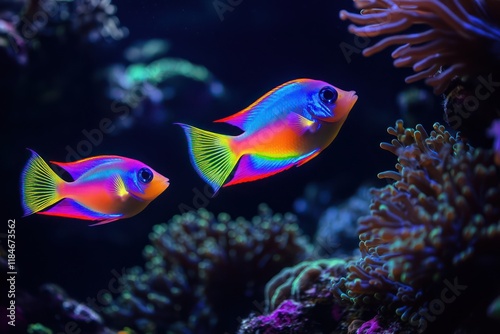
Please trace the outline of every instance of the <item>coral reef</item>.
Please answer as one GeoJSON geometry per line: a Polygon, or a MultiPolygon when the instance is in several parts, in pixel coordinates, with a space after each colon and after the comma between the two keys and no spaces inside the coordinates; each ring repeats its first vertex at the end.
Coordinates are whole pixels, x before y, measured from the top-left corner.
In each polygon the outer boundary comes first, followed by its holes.
{"type": "Polygon", "coordinates": [[[45,284],[40,287],[39,292],[35,297],[24,291],[17,292],[17,299],[19,306],[16,311],[18,320],[17,319],[15,329],[20,333],[44,333],[79,332],[93,334],[107,334],[116,333],[117,331],[106,326],[102,317],[95,311],[91,307],[72,298],[60,287],[54,284],[45,284]]]}
{"type": "Polygon", "coordinates": [[[30,50],[40,50],[40,45],[47,41],[47,39],[54,38],[65,43],[71,39],[81,40],[93,43],[99,41],[113,41],[125,38],[128,34],[128,29],[121,26],[119,19],[115,16],[117,8],[108,0],[73,0],[65,1],[51,0],[47,1],[35,0],[23,0],[19,1],[9,1],[0,5],[0,46],[10,58],[15,59],[17,63],[23,65],[27,64],[30,50]]]}
{"type": "Polygon", "coordinates": [[[290,214],[281,215],[273,214],[268,207],[261,205],[258,214],[251,222],[241,218],[233,220],[226,214],[221,214],[217,217],[203,209],[176,216],[168,223],[155,226],[150,236],[151,245],[146,247],[144,252],[147,262],[144,270],[136,267],[125,276],[125,291],[104,311],[110,321],[119,327],[128,326],[141,332],[152,332],[168,330],[186,333],[220,333],[233,330],[237,325],[237,317],[250,311],[252,304],[263,292],[265,283],[282,268],[299,262],[309,256],[311,247],[298,228],[295,218],[290,214]]]}
{"type": "Polygon", "coordinates": [[[253,314],[247,319],[242,322],[238,333],[280,333],[284,332],[317,333],[330,333],[334,330],[346,329],[348,325],[344,322],[349,316],[349,304],[332,295],[336,292],[332,288],[337,281],[346,275],[346,259],[323,259],[312,261],[305,261],[293,267],[285,268],[266,284],[265,297],[265,314],[261,315],[253,314]]]}
{"type": "Polygon", "coordinates": [[[341,10],[340,19],[349,20],[362,26],[349,25],[349,31],[354,34],[370,38],[386,34],[393,35],[383,39],[376,44],[364,50],[363,55],[369,56],[379,52],[392,45],[402,45],[392,53],[395,67],[412,67],[416,74],[406,78],[407,83],[425,79],[426,83],[434,88],[435,93],[443,93],[454,77],[491,72],[491,68],[498,68],[498,60],[500,60],[500,15],[500,6],[498,1],[490,0],[473,1],[467,0],[404,0],[400,1],[386,0],[354,0],[355,8],[362,9],[362,14],[356,14],[341,10]],[[422,32],[403,34],[399,34],[412,27],[421,24],[427,25],[428,29],[422,32]]]}
{"type": "Polygon", "coordinates": [[[464,142],[459,135],[453,136],[437,123],[428,134],[420,124],[415,129],[405,128],[402,121],[397,121],[395,126],[387,131],[396,138],[389,143],[382,143],[380,147],[398,156],[397,171],[380,172],[379,177],[395,182],[381,188],[370,190],[373,197],[369,215],[359,220],[360,257],[340,259],[333,258],[300,263],[294,267],[285,269],[266,285],[266,315],[253,315],[241,324],[240,333],[252,333],[263,328],[271,328],[270,333],[278,332],[280,311],[274,313],[284,301],[291,300],[298,303],[295,316],[305,326],[310,324],[304,320],[314,318],[314,332],[327,333],[338,330],[353,333],[391,333],[403,330],[411,332],[429,332],[485,330],[495,325],[498,302],[493,300],[500,292],[497,275],[500,269],[500,169],[494,162],[494,151],[474,148],[464,142]],[[318,310],[308,313],[312,308],[327,306],[329,316],[318,310]]]}
{"type": "MultiPolygon", "coordinates": [[[[348,274],[337,286],[346,293],[341,295],[355,304],[381,304],[418,328],[425,329],[430,319],[424,315],[439,313],[434,298],[442,298],[443,289],[452,285],[456,288],[457,297],[475,279],[466,273],[470,270],[483,273],[499,266],[499,261],[494,258],[500,253],[497,245],[500,240],[500,170],[494,163],[492,150],[475,149],[462,142],[459,136],[453,137],[437,122],[429,136],[420,124],[414,129],[405,129],[401,121],[397,121],[395,128],[389,128],[388,132],[396,137],[391,143],[382,143],[381,147],[398,156],[397,172],[391,171],[380,173],[378,177],[392,179],[395,183],[372,191],[374,198],[371,208],[371,215],[360,220],[359,230],[361,259],[347,266],[348,274]]],[[[484,290],[475,292],[484,298],[484,290]]]]}
{"type": "Polygon", "coordinates": [[[327,208],[320,217],[314,240],[315,248],[315,253],[322,257],[326,255],[330,257],[346,255],[352,255],[353,251],[358,249],[359,238],[357,232],[357,222],[358,218],[369,214],[369,206],[371,198],[368,185],[362,185],[357,190],[355,194],[340,204],[327,208]]]}

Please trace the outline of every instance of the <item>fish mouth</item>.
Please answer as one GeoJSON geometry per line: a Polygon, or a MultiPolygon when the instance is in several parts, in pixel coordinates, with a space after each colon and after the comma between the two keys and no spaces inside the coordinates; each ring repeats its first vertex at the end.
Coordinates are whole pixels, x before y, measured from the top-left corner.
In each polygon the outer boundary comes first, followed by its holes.
{"type": "Polygon", "coordinates": [[[349,91],[347,97],[348,100],[350,100],[350,103],[348,105],[348,112],[350,111],[356,102],[358,98],[355,91],[349,91]]]}
{"type": "Polygon", "coordinates": [[[340,112],[332,117],[318,118],[323,121],[331,123],[346,119],[352,109],[358,98],[355,91],[350,91],[348,92],[344,91],[338,100],[337,107],[340,112]]]}

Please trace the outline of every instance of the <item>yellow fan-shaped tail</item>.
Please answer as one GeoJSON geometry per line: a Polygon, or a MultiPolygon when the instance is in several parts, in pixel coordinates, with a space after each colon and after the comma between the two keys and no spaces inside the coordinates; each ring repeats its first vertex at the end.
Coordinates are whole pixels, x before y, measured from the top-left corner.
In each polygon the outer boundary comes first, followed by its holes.
{"type": "Polygon", "coordinates": [[[47,164],[37,153],[32,150],[30,150],[32,154],[25,167],[21,176],[21,186],[22,204],[25,216],[38,212],[58,202],[61,198],[57,190],[58,185],[64,182],[47,164]]]}
{"type": "Polygon", "coordinates": [[[197,128],[186,124],[176,123],[182,127],[186,135],[188,142],[191,162],[200,176],[212,187],[215,194],[224,184],[237,164],[239,158],[231,149],[229,145],[232,137],[203,130],[197,128]]]}

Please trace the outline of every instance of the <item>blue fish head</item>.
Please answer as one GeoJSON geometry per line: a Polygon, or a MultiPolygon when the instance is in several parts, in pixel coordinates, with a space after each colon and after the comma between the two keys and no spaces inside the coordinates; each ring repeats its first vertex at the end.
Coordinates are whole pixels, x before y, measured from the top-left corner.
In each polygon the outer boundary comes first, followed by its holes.
{"type": "Polygon", "coordinates": [[[131,159],[127,159],[126,164],[126,174],[124,182],[128,192],[138,199],[146,201],[151,201],[164,191],[169,185],[169,179],[158,173],[154,170],[141,162],[131,159]]]}
{"type": "Polygon", "coordinates": [[[357,99],[357,97],[354,91],[345,91],[338,88],[323,81],[315,80],[308,80],[305,85],[307,100],[304,112],[304,116],[309,119],[312,120],[316,119],[328,122],[336,122],[345,119],[357,99]]]}

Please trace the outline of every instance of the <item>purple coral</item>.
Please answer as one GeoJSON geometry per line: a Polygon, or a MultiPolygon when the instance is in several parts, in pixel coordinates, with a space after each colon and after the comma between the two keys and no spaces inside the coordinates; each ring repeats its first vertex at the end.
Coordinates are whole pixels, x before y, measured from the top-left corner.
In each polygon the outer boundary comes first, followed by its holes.
{"type": "Polygon", "coordinates": [[[340,19],[349,20],[361,26],[349,25],[349,31],[357,36],[374,37],[386,34],[390,35],[362,52],[367,57],[394,45],[401,45],[392,53],[395,67],[412,67],[416,74],[407,77],[405,82],[409,83],[424,79],[428,85],[432,86],[436,94],[444,92],[454,77],[482,73],[489,73],[491,67],[496,67],[500,56],[500,28],[499,23],[500,2],[492,0],[397,0],[354,0],[355,7],[362,10],[360,14],[350,13],[344,10],[340,12],[340,19]],[[406,30],[421,24],[428,26],[427,30],[402,34],[406,30]]]}
{"type": "Polygon", "coordinates": [[[302,314],[303,310],[303,305],[292,300],[286,300],[275,310],[270,314],[250,318],[243,321],[238,332],[240,334],[251,334],[258,333],[267,334],[290,333],[302,333],[307,332],[307,329],[309,320],[302,314]]]}
{"type": "Polygon", "coordinates": [[[488,135],[493,138],[493,148],[495,159],[495,163],[500,166],[500,119],[498,119],[493,121],[491,126],[488,130],[488,135]]]}

